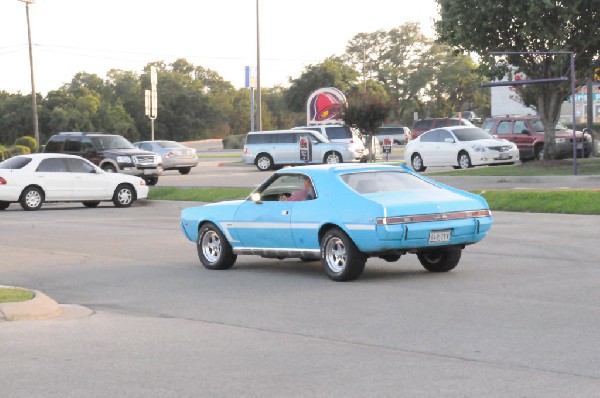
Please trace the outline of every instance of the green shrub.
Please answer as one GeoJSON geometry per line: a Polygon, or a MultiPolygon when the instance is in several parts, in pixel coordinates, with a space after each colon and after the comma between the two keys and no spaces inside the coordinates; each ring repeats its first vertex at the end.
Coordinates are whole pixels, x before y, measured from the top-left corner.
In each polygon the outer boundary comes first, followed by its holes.
{"type": "Polygon", "coordinates": [[[0,161],[4,161],[4,160],[8,159],[9,155],[8,149],[4,146],[2,145],[0,145],[0,161]]]}
{"type": "Polygon", "coordinates": [[[30,148],[26,146],[20,145],[15,145],[8,148],[10,155],[9,157],[20,155],[24,155],[32,153],[31,152],[30,148]]]}
{"type": "Polygon", "coordinates": [[[38,147],[38,144],[34,137],[28,136],[22,136],[24,137],[17,138],[15,141],[15,145],[24,146],[28,147],[30,149],[30,153],[32,153],[36,151],[38,147]]]}
{"type": "Polygon", "coordinates": [[[223,147],[225,149],[242,149],[245,143],[246,134],[240,134],[238,135],[231,135],[227,136],[222,139],[223,147]]]}

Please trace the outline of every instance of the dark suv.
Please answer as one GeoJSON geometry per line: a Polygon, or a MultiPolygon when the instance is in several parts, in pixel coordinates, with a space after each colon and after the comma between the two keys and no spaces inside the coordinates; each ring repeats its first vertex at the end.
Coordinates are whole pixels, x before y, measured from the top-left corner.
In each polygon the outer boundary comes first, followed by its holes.
{"type": "Polygon", "coordinates": [[[423,133],[432,129],[437,128],[451,126],[474,126],[469,120],[461,118],[429,118],[427,119],[420,119],[415,121],[411,130],[411,139],[415,139],[423,133]]]}
{"type": "Polygon", "coordinates": [[[118,172],[138,176],[144,179],[148,185],[155,185],[162,172],[162,160],[160,156],[152,152],[144,151],[134,147],[128,140],[121,136],[99,133],[68,132],[52,136],[46,145],[44,151],[48,153],[66,153],[84,157],[107,172],[118,172]]]}
{"type": "MultiPolygon", "coordinates": [[[[503,116],[496,116],[486,119],[482,126],[482,128],[491,134],[508,140],[515,143],[519,150],[521,160],[534,159],[543,160],[545,136],[544,127],[539,117],[534,115],[507,115],[503,116]]],[[[555,143],[558,158],[565,158],[572,157],[573,153],[573,132],[569,129],[560,123],[557,123],[555,130],[555,143]]],[[[579,158],[583,149],[583,156],[589,157],[592,152],[592,139],[590,135],[576,130],[576,147],[579,158]]]]}

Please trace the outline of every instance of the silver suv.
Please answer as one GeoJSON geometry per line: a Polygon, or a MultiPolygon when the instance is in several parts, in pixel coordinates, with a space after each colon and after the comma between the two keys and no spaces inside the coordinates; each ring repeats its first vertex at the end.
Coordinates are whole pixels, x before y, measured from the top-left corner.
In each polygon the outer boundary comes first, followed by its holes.
{"type": "Polygon", "coordinates": [[[311,130],[286,130],[251,132],[247,134],[242,157],[242,161],[247,164],[254,164],[260,171],[266,171],[276,166],[291,165],[299,165],[308,163],[325,163],[329,164],[345,162],[360,161],[364,153],[356,151],[352,144],[341,142],[332,142],[319,133],[311,130]],[[312,144],[312,160],[308,162],[300,159],[300,140],[303,136],[309,138],[312,144]]]}

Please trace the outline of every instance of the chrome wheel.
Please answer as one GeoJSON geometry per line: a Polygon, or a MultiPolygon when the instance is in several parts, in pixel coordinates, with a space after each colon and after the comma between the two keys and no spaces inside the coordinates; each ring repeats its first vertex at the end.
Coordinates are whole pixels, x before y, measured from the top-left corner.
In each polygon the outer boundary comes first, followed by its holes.
{"type": "Polygon", "coordinates": [[[205,233],[202,237],[200,245],[204,257],[208,263],[212,264],[216,263],[219,259],[221,255],[221,241],[219,235],[214,231],[210,230],[205,233]]]}
{"type": "Polygon", "coordinates": [[[121,185],[117,187],[113,196],[113,202],[116,207],[128,207],[132,204],[135,199],[135,196],[132,187],[125,185],[121,185]]]}
{"type": "Polygon", "coordinates": [[[272,161],[269,155],[261,155],[257,158],[256,163],[256,165],[259,170],[264,171],[269,170],[272,166],[272,161]]]}
{"type": "Polygon", "coordinates": [[[415,171],[424,171],[425,169],[425,167],[423,165],[423,160],[420,154],[416,153],[412,155],[411,162],[412,166],[415,171]]]}
{"type": "Polygon", "coordinates": [[[335,273],[341,273],[345,269],[347,260],[347,254],[345,246],[343,242],[339,237],[333,237],[328,240],[325,249],[325,259],[329,268],[335,273]]]}

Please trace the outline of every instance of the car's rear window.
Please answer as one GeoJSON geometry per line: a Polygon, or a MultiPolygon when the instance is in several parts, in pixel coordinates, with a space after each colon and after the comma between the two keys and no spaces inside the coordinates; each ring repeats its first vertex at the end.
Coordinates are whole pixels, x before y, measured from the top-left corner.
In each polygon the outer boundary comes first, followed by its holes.
{"type": "Polygon", "coordinates": [[[438,189],[438,187],[409,173],[401,171],[372,171],[370,172],[365,172],[349,173],[341,175],[341,179],[351,188],[361,194],[410,190],[423,190],[438,189]]]}
{"type": "Polygon", "coordinates": [[[345,126],[341,126],[339,127],[327,127],[326,129],[327,137],[329,140],[340,139],[351,139],[352,137],[352,133],[349,127],[345,126]]]}
{"type": "Polygon", "coordinates": [[[2,162],[0,162],[0,169],[21,169],[25,166],[30,163],[32,159],[28,157],[21,156],[19,157],[14,157],[9,159],[2,162]]]}
{"type": "Polygon", "coordinates": [[[157,141],[157,143],[160,147],[165,148],[177,148],[184,147],[184,145],[174,141],[157,141]]]}

